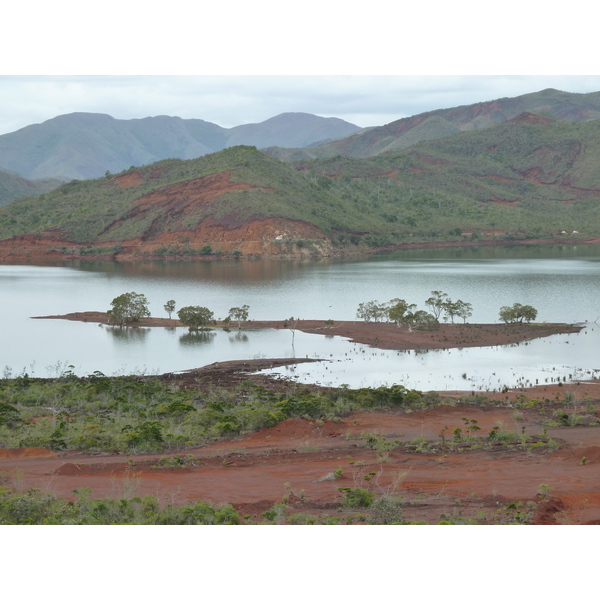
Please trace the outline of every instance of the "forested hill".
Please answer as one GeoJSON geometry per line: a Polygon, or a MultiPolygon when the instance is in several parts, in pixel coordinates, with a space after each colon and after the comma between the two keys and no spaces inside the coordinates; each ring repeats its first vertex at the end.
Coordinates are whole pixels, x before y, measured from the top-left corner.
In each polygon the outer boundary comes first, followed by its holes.
{"type": "Polygon", "coordinates": [[[2,245],[10,255],[59,249],[65,253],[102,254],[127,253],[139,256],[182,254],[188,256],[220,254],[253,255],[285,253],[294,246],[303,247],[303,240],[310,240],[316,252],[328,253],[332,232],[377,227],[377,221],[364,216],[361,212],[305,175],[249,146],[237,146],[189,161],[172,159],[92,180],[72,181],[47,194],[14,202],[0,211],[0,239],[14,238],[2,245]]]}
{"type": "Polygon", "coordinates": [[[486,241],[506,243],[525,240],[580,240],[600,237],[600,120],[571,122],[525,113],[509,121],[485,129],[461,133],[446,139],[420,143],[404,151],[381,154],[367,159],[341,156],[286,164],[269,157],[253,147],[238,146],[189,161],[174,159],[88,181],[74,181],[37,198],[17,201],[0,210],[0,258],[51,251],[76,256],[94,256],[103,253],[119,261],[162,257],[178,259],[196,256],[326,256],[408,244],[439,242],[459,244],[486,241]]]}
{"type": "Polygon", "coordinates": [[[256,124],[246,124],[227,129],[200,119],[182,119],[178,117],[161,116],[127,120],[116,119],[106,114],[74,113],[56,117],[40,124],[31,125],[12,133],[0,135],[0,169],[7,169],[31,179],[47,178],[82,179],[100,177],[108,171],[119,172],[133,165],[140,166],[170,158],[191,159],[235,145],[245,144],[259,146],[301,147],[351,134],[359,130],[357,126],[337,118],[326,118],[304,113],[285,113],[256,124]]]}
{"type": "Polygon", "coordinates": [[[290,161],[314,158],[324,158],[339,155],[362,157],[369,157],[386,152],[403,150],[423,141],[435,140],[453,136],[459,133],[487,128],[512,119],[525,112],[553,117],[566,121],[579,122],[600,118],[600,92],[582,94],[565,92],[553,89],[547,89],[539,92],[469,105],[431,111],[400,119],[383,126],[370,128],[339,140],[309,148],[297,149],[268,148],[265,152],[281,160],[290,161]]]}

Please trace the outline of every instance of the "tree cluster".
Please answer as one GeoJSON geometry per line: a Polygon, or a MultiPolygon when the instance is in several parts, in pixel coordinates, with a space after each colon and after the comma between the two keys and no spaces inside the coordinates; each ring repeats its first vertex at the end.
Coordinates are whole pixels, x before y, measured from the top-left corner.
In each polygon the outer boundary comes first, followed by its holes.
{"type": "Polygon", "coordinates": [[[454,318],[459,317],[465,322],[472,314],[472,305],[461,300],[453,301],[444,293],[440,291],[431,291],[431,297],[424,301],[431,311],[417,310],[417,304],[409,304],[405,299],[395,298],[386,303],[379,303],[375,301],[360,303],[355,318],[370,322],[392,322],[400,326],[406,326],[410,329],[433,330],[439,327],[440,318],[454,322],[454,318]]]}
{"type": "Polygon", "coordinates": [[[514,303],[512,307],[504,306],[500,309],[499,314],[500,320],[507,324],[530,322],[536,319],[538,313],[537,310],[530,305],[523,305],[519,303],[514,303]]]}
{"type": "MultiPolygon", "coordinates": [[[[145,295],[132,292],[123,294],[113,299],[111,303],[112,308],[106,312],[111,325],[125,326],[137,323],[144,317],[151,317],[148,308],[148,301],[145,295]]],[[[188,327],[190,332],[198,330],[216,324],[214,313],[204,306],[187,306],[180,309],[177,313],[179,319],[183,325],[188,327]]],[[[248,320],[249,306],[245,304],[240,307],[232,307],[224,322],[228,323],[232,320],[237,321],[238,329],[242,328],[241,323],[248,320]]],[[[170,319],[176,307],[176,300],[168,300],[163,307],[170,319]]]]}

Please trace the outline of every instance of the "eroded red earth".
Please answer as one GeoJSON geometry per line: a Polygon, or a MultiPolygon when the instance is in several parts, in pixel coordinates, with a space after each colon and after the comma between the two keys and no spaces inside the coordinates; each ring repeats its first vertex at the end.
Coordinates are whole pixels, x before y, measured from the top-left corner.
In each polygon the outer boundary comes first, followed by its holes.
{"type": "Polygon", "coordinates": [[[303,513],[340,517],[343,522],[369,510],[342,507],[339,488],[360,486],[379,495],[391,494],[401,498],[402,519],[432,523],[466,517],[490,524],[512,522],[517,511],[527,512],[531,523],[542,524],[600,524],[600,437],[598,427],[547,427],[543,422],[552,413],[547,403],[543,413],[537,408],[512,408],[517,399],[545,398],[560,407],[566,390],[581,405],[598,407],[600,382],[517,390],[498,395],[505,406],[488,408],[466,404],[461,393],[448,394],[444,404],[428,410],[350,413],[340,420],[321,421],[296,417],[257,432],[176,453],[135,455],[88,455],[76,452],[56,453],[42,448],[0,449],[0,470],[17,489],[39,488],[74,500],[73,489],[90,487],[95,497],[129,497],[153,494],[166,503],[185,504],[188,500],[205,499],[232,504],[239,512],[255,521],[277,502],[286,501],[286,514],[303,513]],[[473,449],[471,444],[451,444],[454,429],[465,431],[466,421],[480,428],[468,434],[481,439],[482,447],[473,449]],[[515,434],[525,432],[530,441],[487,443],[494,426],[515,434]],[[185,454],[188,465],[177,468],[158,468],[160,458],[185,454]],[[553,444],[534,444],[548,436],[553,444]],[[396,442],[413,442],[407,448],[396,442]]]}

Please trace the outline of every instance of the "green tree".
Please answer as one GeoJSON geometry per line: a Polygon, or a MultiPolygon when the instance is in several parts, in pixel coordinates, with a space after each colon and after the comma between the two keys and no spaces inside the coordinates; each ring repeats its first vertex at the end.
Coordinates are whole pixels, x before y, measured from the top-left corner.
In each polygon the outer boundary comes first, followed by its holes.
{"type": "Polygon", "coordinates": [[[438,321],[442,313],[445,309],[446,303],[449,299],[447,294],[440,291],[435,291],[435,290],[431,292],[431,297],[426,300],[424,304],[428,305],[433,315],[438,321]]]}
{"type": "Polygon", "coordinates": [[[437,318],[423,310],[414,311],[410,310],[405,313],[403,320],[403,324],[407,326],[410,332],[414,329],[430,331],[439,328],[439,322],[437,318]]]}
{"type": "Polygon", "coordinates": [[[455,307],[457,316],[463,319],[463,323],[466,323],[468,318],[472,317],[473,311],[472,304],[461,300],[457,300],[455,304],[459,305],[455,307]]]}
{"type": "Polygon", "coordinates": [[[473,314],[472,305],[461,300],[453,301],[449,299],[444,303],[444,309],[445,313],[450,319],[453,324],[454,322],[454,318],[457,317],[462,318],[465,324],[467,319],[473,314]]]}
{"type": "Polygon", "coordinates": [[[529,305],[523,305],[519,303],[515,303],[512,307],[506,306],[501,307],[499,314],[500,320],[507,324],[512,323],[517,323],[530,322],[536,319],[538,313],[536,309],[529,305]]]}
{"type": "Polygon", "coordinates": [[[164,306],[165,311],[169,314],[169,319],[171,319],[171,316],[175,309],[175,304],[176,306],[175,300],[168,300],[164,306]]]}
{"type": "Polygon", "coordinates": [[[412,311],[416,308],[416,304],[409,304],[403,299],[396,298],[390,301],[390,305],[388,311],[388,316],[389,320],[395,323],[400,327],[404,322],[404,318],[406,313],[412,311]]]}
{"type": "Polygon", "coordinates": [[[242,307],[234,307],[229,310],[229,319],[237,320],[238,324],[238,329],[242,328],[241,327],[241,322],[248,320],[249,308],[245,303],[242,307]]]}
{"type": "Polygon", "coordinates": [[[21,422],[20,411],[16,408],[10,404],[4,402],[0,402],[0,425],[6,425],[10,427],[17,425],[21,422]]]}
{"type": "Polygon", "coordinates": [[[179,310],[177,314],[179,319],[184,326],[187,326],[190,332],[198,330],[207,326],[215,324],[214,315],[208,308],[199,306],[187,306],[179,310]]]}
{"type": "Polygon", "coordinates": [[[388,308],[383,304],[378,303],[375,301],[370,301],[365,303],[360,303],[356,315],[356,319],[362,319],[366,322],[374,321],[379,322],[388,319],[388,308]]]}
{"type": "Polygon", "coordinates": [[[142,317],[150,317],[150,312],[148,308],[148,301],[144,294],[138,294],[134,292],[125,293],[113,299],[111,303],[112,308],[106,312],[110,324],[122,326],[126,326],[132,323],[139,322],[142,317]]]}

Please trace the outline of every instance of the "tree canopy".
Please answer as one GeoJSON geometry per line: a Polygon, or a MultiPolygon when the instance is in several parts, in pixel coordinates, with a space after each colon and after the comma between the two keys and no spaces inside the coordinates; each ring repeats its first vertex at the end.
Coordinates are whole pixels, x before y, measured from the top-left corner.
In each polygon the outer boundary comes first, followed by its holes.
{"type": "Polygon", "coordinates": [[[187,306],[179,310],[177,314],[179,319],[184,326],[187,326],[190,332],[197,331],[202,328],[215,324],[214,315],[208,308],[199,306],[187,306]]]}
{"type": "Polygon", "coordinates": [[[242,307],[234,307],[229,310],[229,318],[238,322],[238,329],[240,329],[242,321],[246,321],[248,319],[249,309],[249,305],[244,304],[242,307]]]}
{"type": "Polygon", "coordinates": [[[519,303],[515,303],[512,307],[504,306],[500,309],[499,314],[500,320],[507,324],[512,323],[517,323],[530,322],[536,319],[538,313],[537,310],[530,305],[523,305],[519,303]]]}
{"type": "Polygon", "coordinates": [[[133,323],[139,322],[142,317],[150,317],[150,312],[148,308],[148,301],[145,295],[132,292],[129,293],[125,293],[113,299],[111,303],[112,308],[106,312],[110,324],[122,326],[126,326],[133,323]]]}
{"type": "Polygon", "coordinates": [[[176,304],[175,300],[169,300],[165,303],[164,307],[165,311],[169,314],[169,319],[171,319],[171,316],[175,309],[176,304]]]}

